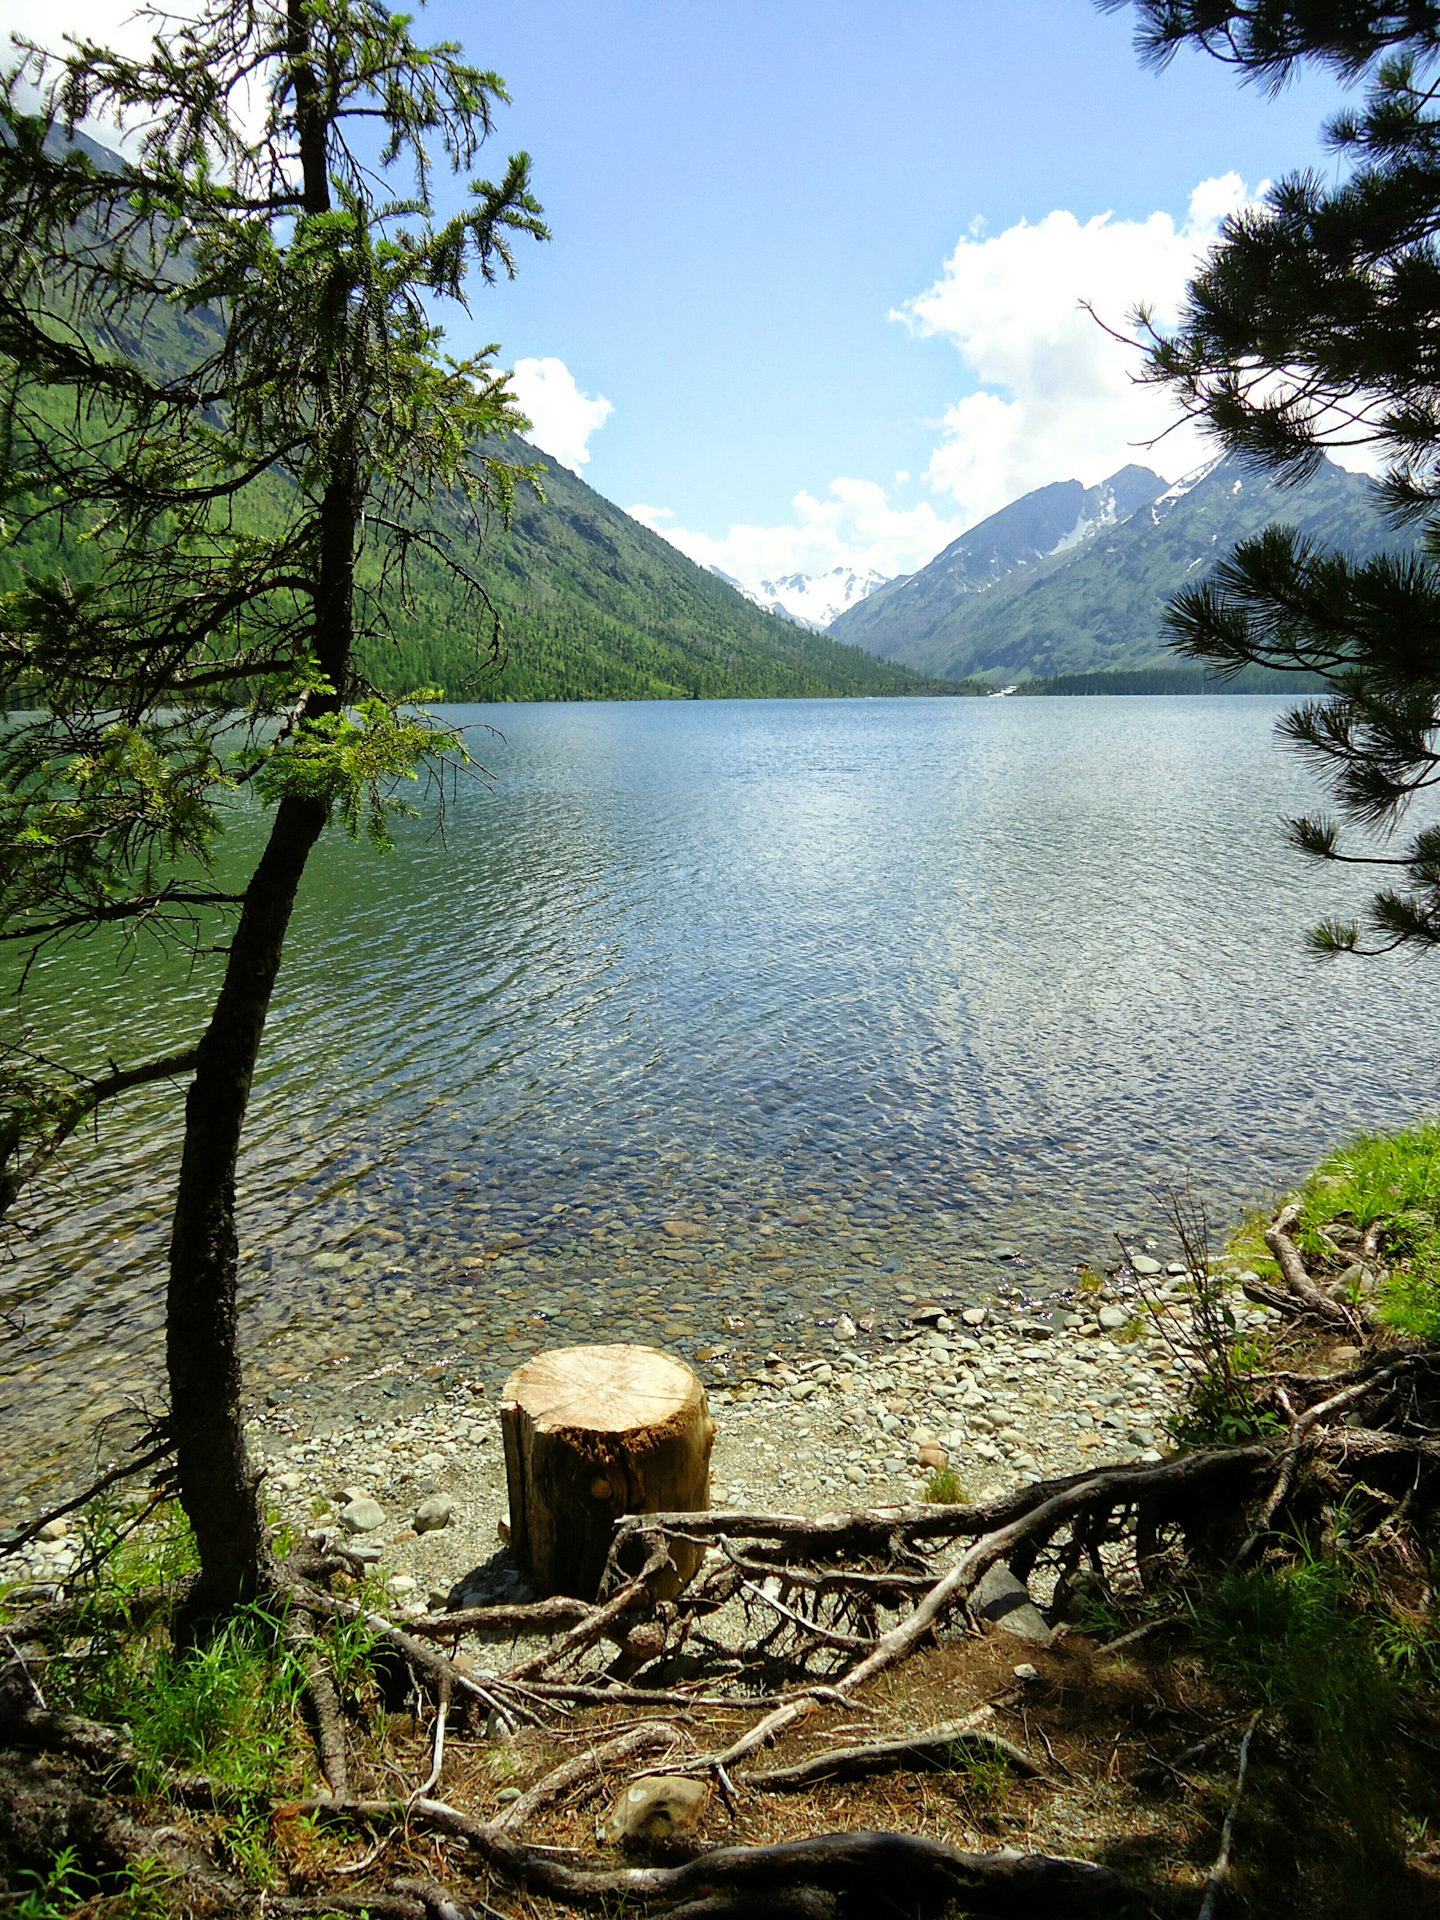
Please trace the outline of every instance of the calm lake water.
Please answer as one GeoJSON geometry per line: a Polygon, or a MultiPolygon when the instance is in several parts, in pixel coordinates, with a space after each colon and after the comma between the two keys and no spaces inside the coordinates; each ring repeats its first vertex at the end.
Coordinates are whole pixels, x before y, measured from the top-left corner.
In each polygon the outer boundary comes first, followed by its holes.
{"type": "MultiPolygon", "coordinates": [[[[1302,953],[1304,926],[1360,897],[1284,851],[1279,817],[1315,806],[1314,784],[1272,741],[1279,701],[1236,697],[576,705],[462,709],[490,778],[448,796],[444,832],[409,822],[388,859],[336,840],[315,860],[297,916],[252,1109],[242,1186],[246,1342],[254,1387],[311,1399],[317,1420],[380,1391],[404,1397],[443,1367],[499,1377],[539,1343],[601,1336],[660,1340],[717,1367],[815,1334],[842,1309],[892,1316],[917,1295],[963,1301],[1056,1287],[1078,1260],[1105,1258],[1113,1230],[1154,1229],[1156,1181],[1193,1174],[1220,1225],[1293,1179],[1331,1142],[1437,1107],[1439,971],[1407,959],[1318,967],[1302,953]],[[675,1216],[705,1224],[694,1243],[663,1234],[675,1216]]],[[[157,1092],[105,1124],[26,1216],[27,1238],[0,1277],[0,1302],[26,1329],[0,1350],[0,1452],[10,1486],[42,1480],[98,1417],[156,1388],[167,1191],[177,1153],[176,1101],[157,1092]]],[[[45,963],[31,984],[41,1032],[62,1021],[75,1060],[93,1037],[128,1059],[196,1032],[213,974],[137,967],[118,983],[110,959],[88,948],[45,963]],[[123,1046],[97,1010],[118,995],[129,1009],[123,1046]]]]}

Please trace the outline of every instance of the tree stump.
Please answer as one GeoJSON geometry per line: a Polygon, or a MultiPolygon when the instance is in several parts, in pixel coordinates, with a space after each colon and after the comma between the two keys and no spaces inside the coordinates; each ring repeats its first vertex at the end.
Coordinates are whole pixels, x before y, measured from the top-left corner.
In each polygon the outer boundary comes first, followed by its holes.
{"type": "MultiPolygon", "coordinates": [[[[622,1345],[573,1347],[539,1355],[513,1373],[505,1384],[501,1413],[508,1486],[512,1548],[542,1598],[560,1594],[591,1600],[598,1593],[616,1519],[625,1514],[664,1511],[703,1511],[709,1508],[709,1463],[714,1434],[703,1386],[687,1364],[652,1348],[622,1345]]],[[[658,1597],[671,1597],[697,1570],[704,1548],[678,1543],[670,1548],[678,1575],[658,1597]]]]}

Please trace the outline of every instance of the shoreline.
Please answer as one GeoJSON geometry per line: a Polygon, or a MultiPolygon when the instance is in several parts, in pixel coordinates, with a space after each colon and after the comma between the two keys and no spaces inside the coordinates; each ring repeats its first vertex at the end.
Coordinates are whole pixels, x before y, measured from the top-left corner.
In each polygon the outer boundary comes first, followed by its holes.
{"type": "MultiPolygon", "coordinates": [[[[841,1314],[822,1338],[790,1353],[773,1348],[745,1378],[705,1384],[717,1432],[712,1464],[712,1507],[807,1513],[908,1502],[922,1497],[931,1471],[944,1465],[958,1476],[966,1498],[986,1499],[1012,1486],[1117,1461],[1160,1459],[1170,1448],[1165,1423],[1182,1402],[1189,1371],[1173,1350],[1189,1337],[1184,1273],[1149,1282],[1158,1314],[1138,1313],[1134,1282],[1117,1276],[1101,1292],[1055,1307],[971,1308],[953,1316],[937,1303],[917,1303],[904,1323],[864,1326],[841,1314]]],[[[297,1532],[331,1529],[366,1552],[402,1613],[515,1596],[516,1575],[493,1570],[508,1510],[498,1412],[499,1389],[464,1378],[413,1410],[388,1407],[376,1392],[355,1404],[347,1421],[307,1430],[304,1402],[263,1408],[246,1425],[255,1463],[267,1471],[268,1510],[277,1524],[297,1532]],[[413,1524],[422,1500],[449,1502],[448,1523],[417,1533],[413,1524]],[[342,1529],[340,1509],[361,1499],[372,1503],[361,1531],[342,1529]]],[[[0,1559],[0,1584],[60,1582],[79,1562],[80,1523],[56,1522],[55,1536],[0,1559]]],[[[1243,1328],[1270,1327],[1270,1317],[1246,1302],[1233,1275],[1231,1303],[1243,1328]]]]}

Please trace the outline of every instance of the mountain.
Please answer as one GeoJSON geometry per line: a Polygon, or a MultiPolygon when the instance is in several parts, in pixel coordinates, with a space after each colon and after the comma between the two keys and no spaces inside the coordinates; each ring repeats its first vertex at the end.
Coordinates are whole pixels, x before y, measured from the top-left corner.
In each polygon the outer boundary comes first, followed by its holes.
{"type": "Polygon", "coordinates": [[[1165,492],[1166,482],[1147,468],[1129,465],[1090,489],[1073,480],[1045,486],[1006,506],[958,538],[923,569],[873,592],[859,609],[851,608],[831,622],[831,630],[880,654],[897,657],[895,647],[920,644],[947,625],[957,605],[992,588],[1022,568],[1028,568],[1056,554],[1077,550],[1101,531],[1120,523],[1165,492]]]}
{"type": "Polygon", "coordinates": [[[923,671],[958,680],[971,676],[1012,681],[1176,664],[1164,641],[1163,614],[1166,599],[1179,587],[1205,575],[1235,542],[1279,520],[1359,558],[1404,543],[1379,519],[1370,482],[1327,461],[1319,474],[1299,487],[1285,487],[1226,456],[1067,544],[997,575],[984,590],[954,576],[945,565],[957,548],[977,544],[982,555],[995,523],[1020,514],[1054,490],[1040,489],[980,525],[917,574],[885,590],[832,623],[831,633],[923,671]]]}
{"type": "MultiPolygon", "coordinates": [[[[391,689],[431,683],[481,699],[510,700],[760,697],[953,693],[952,683],[926,680],[863,649],[766,612],[555,462],[542,474],[543,502],[522,488],[509,531],[494,529],[470,563],[502,618],[506,662],[476,680],[478,619],[463,609],[437,566],[411,566],[415,609],[397,612],[395,643],[370,649],[366,664],[391,689]]],[[[500,457],[526,464],[545,463],[533,447],[515,438],[496,447],[500,457]]]]}
{"type": "Polygon", "coordinates": [[[862,573],[840,565],[823,575],[792,574],[761,582],[755,590],[717,567],[711,570],[762,609],[818,632],[825,631],[838,616],[887,583],[889,578],[872,568],[862,573]]]}
{"type": "MultiPolygon", "coordinates": [[[[498,670],[486,664],[489,623],[430,556],[412,552],[407,570],[411,605],[392,605],[394,640],[365,644],[361,662],[375,683],[391,693],[434,684],[453,697],[520,700],[876,695],[955,692],[950,682],[928,682],[899,666],[766,611],[644,527],[565,468],[513,435],[486,449],[515,464],[542,468],[543,500],[522,487],[508,531],[493,523],[477,547],[454,501],[438,497],[429,510],[439,530],[451,539],[501,615],[505,660],[498,670]]],[[[155,368],[175,373],[215,346],[220,320],[204,307],[187,313],[164,305],[149,310],[139,336],[125,344],[155,368]]],[[[22,570],[44,575],[62,567],[77,580],[95,579],[104,558],[95,545],[56,540],[48,524],[40,538],[24,533],[0,550],[0,591],[17,585],[22,570]]],[[[280,482],[254,488],[245,510],[257,531],[277,525],[285,504],[280,482]]],[[[120,157],[79,133],[75,141],[98,166],[118,170],[120,157]]]]}

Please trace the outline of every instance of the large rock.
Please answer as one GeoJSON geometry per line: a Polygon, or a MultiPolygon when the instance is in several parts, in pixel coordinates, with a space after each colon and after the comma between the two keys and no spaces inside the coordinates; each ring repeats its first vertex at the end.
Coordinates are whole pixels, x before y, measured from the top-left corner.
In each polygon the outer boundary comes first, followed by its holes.
{"type": "Polygon", "coordinates": [[[421,1501],[415,1512],[412,1522],[415,1532],[419,1534],[442,1529],[449,1525],[453,1511],[453,1503],[447,1495],[435,1494],[421,1501]]]}
{"type": "Polygon", "coordinates": [[[602,1839],[612,1845],[627,1841],[660,1842],[694,1830],[710,1796],[709,1784],[681,1777],[655,1776],[638,1779],[621,1793],[601,1827],[602,1839]]]}
{"type": "Polygon", "coordinates": [[[346,1532],[354,1534],[374,1531],[385,1524],[385,1512],[374,1499],[369,1497],[352,1498],[340,1511],[337,1518],[346,1532]]]}
{"type": "Polygon", "coordinates": [[[1029,1595],[1027,1588],[1001,1563],[988,1569],[972,1593],[969,1610],[981,1624],[1024,1639],[1044,1642],[1050,1639],[1050,1629],[1029,1595]]]}

